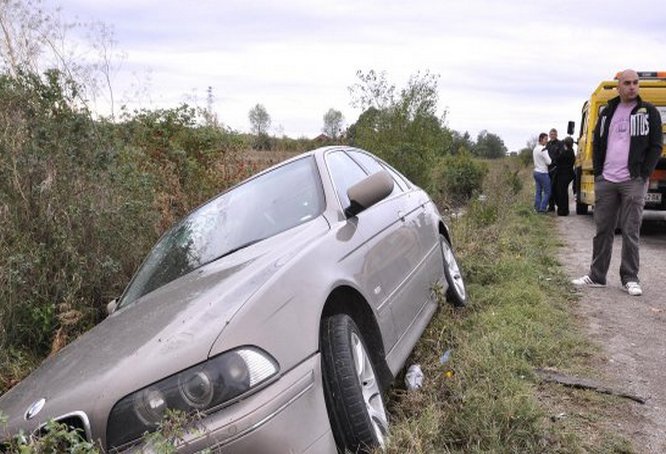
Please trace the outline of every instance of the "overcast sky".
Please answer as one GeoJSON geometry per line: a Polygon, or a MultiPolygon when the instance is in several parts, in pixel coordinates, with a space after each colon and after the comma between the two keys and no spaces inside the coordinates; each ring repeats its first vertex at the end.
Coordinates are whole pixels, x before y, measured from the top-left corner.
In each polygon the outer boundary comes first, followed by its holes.
{"type": "Polygon", "coordinates": [[[215,112],[223,123],[239,131],[249,131],[248,111],[259,102],[265,106],[272,119],[272,133],[279,135],[315,137],[322,130],[324,113],[330,108],[342,111],[346,125],[355,122],[361,112],[351,107],[348,87],[357,81],[356,70],[386,72],[388,79],[401,89],[411,75],[427,70],[439,76],[439,111],[447,110],[446,125],[461,132],[468,131],[475,138],[481,129],[500,135],[510,150],[518,150],[536,134],[555,126],[564,138],[567,120],[575,120],[578,128],[582,103],[598,83],[622,69],[666,70],[666,17],[662,0],[557,1],[519,0],[413,0],[409,1],[377,0],[197,0],[46,0],[47,4],[60,5],[62,18],[104,22],[113,28],[118,50],[126,55],[113,77],[115,97],[135,108],[175,107],[184,101],[205,107],[207,86],[213,89],[215,112]]]}

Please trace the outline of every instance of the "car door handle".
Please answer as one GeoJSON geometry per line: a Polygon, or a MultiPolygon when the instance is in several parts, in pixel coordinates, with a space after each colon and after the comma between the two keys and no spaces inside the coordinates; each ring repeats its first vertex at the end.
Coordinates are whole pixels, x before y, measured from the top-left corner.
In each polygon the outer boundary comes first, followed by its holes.
{"type": "Polygon", "coordinates": [[[398,214],[397,212],[399,218],[403,221],[405,221],[405,215],[404,211],[400,210],[399,209],[398,214]]]}

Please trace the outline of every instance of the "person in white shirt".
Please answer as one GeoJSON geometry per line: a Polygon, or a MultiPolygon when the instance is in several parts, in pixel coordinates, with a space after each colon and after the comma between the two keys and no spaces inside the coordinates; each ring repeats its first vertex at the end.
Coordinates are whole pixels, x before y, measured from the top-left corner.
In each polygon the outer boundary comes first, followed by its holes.
{"type": "Polygon", "coordinates": [[[548,134],[544,133],[539,133],[538,142],[533,151],[533,156],[534,170],[533,174],[536,186],[534,206],[536,211],[540,213],[546,213],[549,200],[551,196],[551,181],[549,176],[548,167],[551,163],[551,159],[545,146],[548,140],[548,134]]]}

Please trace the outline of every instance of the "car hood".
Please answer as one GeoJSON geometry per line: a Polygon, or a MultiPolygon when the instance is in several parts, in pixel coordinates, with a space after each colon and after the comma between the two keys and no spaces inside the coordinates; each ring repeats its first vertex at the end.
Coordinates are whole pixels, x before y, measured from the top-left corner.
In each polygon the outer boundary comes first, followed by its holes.
{"type": "Polygon", "coordinates": [[[315,236],[321,235],[328,227],[325,218],[321,217],[313,221],[251,246],[200,268],[148,294],[114,314],[56,354],[46,359],[39,368],[19,384],[0,398],[0,411],[9,417],[8,429],[11,434],[18,429],[31,430],[51,418],[56,418],[75,411],[83,411],[89,416],[106,418],[112,406],[122,397],[170,375],[205,360],[214,342],[242,305],[275,273],[293,258],[303,246],[315,236]],[[31,404],[42,398],[47,399],[44,408],[33,420],[26,422],[24,416],[31,404]]]}

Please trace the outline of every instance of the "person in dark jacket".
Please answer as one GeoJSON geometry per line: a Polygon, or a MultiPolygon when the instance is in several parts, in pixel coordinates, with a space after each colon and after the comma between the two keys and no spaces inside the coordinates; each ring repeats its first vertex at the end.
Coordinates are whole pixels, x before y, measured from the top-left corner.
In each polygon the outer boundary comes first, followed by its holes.
{"type": "Polygon", "coordinates": [[[575,156],[573,148],[574,140],[570,137],[566,137],[563,142],[563,146],[562,150],[558,155],[555,161],[555,191],[554,198],[557,209],[558,216],[567,216],[569,213],[569,199],[568,188],[574,178],[574,172],[575,156]]]}
{"type": "Polygon", "coordinates": [[[663,144],[661,115],[655,106],[642,100],[639,94],[639,77],[636,71],[628,69],[620,73],[617,89],[619,96],[610,100],[607,107],[601,114],[595,128],[593,144],[593,159],[595,202],[594,213],[596,232],[593,241],[593,258],[588,274],[572,281],[574,285],[598,287],[606,285],[606,277],[611,258],[616,222],[620,212],[619,223],[622,233],[622,249],[620,276],[623,288],[632,296],[641,296],[642,290],[638,277],[639,265],[639,236],[645,197],[650,176],[656,166],[662,151],[663,144]]]}
{"type": "Polygon", "coordinates": [[[548,211],[550,212],[555,211],[555,198],[557,183],[557,179],[556,162],[563,149],[563,142],[558,139],[558,131],[553,127],[549,132],[549,139],[546,145],[546,149],[551,159],[551,163],[548,168],[551,181],[551,196],[548,203],[548,211]]]}

